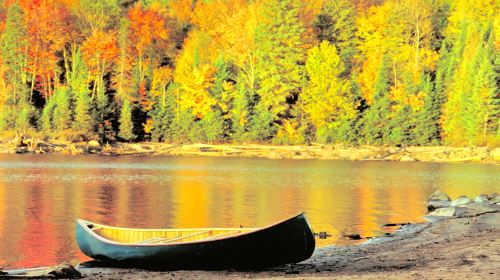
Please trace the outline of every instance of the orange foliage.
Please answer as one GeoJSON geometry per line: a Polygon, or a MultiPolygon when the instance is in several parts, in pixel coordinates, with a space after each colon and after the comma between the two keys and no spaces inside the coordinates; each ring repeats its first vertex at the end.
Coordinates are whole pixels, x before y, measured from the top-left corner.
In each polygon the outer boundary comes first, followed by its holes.
{"type": "Polygon", "coordinates": [[[193,1],[191,0],[173,0],[168,2],[171,9],[173,15],[172,16],[176,19],[183,24],[187,24],[187,23],[191,22],[192,15],[193,11],[193,1]]]}
{"type": "Polygon", "coordinates": [[[116,62],[119,52],[116,35],[114,31],[107,32],[99,31],[94,31],[92,35],[85,40],[82,45],[82,54],[86,64],[89,68],[90,72],[94,75],[102,75],[104,72],[109,71],[112,64],[116,62]]]}
{"type": "Polygon", "coordinates": [[[142,56],[147,48],[151,46],[154,42],[168,39],[168,34],[165,25],[165,20],[161,13],[159,6],[153,6],[148,9],[143,9],[140,3],[129,10],[128,17],[130,21],[130,25],[129,27],[130,31],[129,38],[133,45],[138,55],[142,56]]]}
{"type": "Polygon", "coordinates": [[[38,76],[42,81],[44,87],[38,89],[44,91],[45,98],[52,93],[53,79],[58,79],[56,74],[58,58],[55,53],[62,50],[67,39],[69,32],[71,29],[68,10],[58,1],[54,0],[26,0],[20,2],[26,13],[28,26],[29,50],[30,62],[29,60],[30,71],[34,76],[38,76]]]}

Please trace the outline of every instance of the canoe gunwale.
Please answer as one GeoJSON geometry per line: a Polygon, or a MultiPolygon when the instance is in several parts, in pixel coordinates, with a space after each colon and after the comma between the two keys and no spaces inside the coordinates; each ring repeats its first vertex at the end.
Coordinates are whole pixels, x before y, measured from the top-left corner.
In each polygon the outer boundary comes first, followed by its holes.
{"type": "MultiPolygon", "coordinates": [[[[243,236],[252,234],[269,229],[292,220],[296,219],[305,214],[306,213],[302,212],[301,213],[266,226],[259,228],[210,228],[216,230],[250,230],[236,235],[227,236],[223,236],[219,238],[209,238],[192,241],[181,242],[163,243],[155,243],[151,244],[145,243],[126,243],[114,241],[106,238],[98,234],[88,227],[89,224],[102,227],[116,229],[132,230],[145,231],[153,231],[170,230],[168,229],[150,229],[128,228],[117,227],[109,226],[98,224],[88,221],[81,219],[77,219],[77,224],[83,228],[90,236],[97,239],[102,242],[113,245],[122,246],[147,247],[162,247],[175,246],[187,244],[196,244],[212,242],[218,242],[218,241],[236,238],[243,236]]],[[[191,229],[179,229],[180,231],[185,230],[187,231],[192,230],[203,230],[203,228],[195,228],[191,229]]],[[[309,228],[311,226],[308,224],[309,228]]]]}

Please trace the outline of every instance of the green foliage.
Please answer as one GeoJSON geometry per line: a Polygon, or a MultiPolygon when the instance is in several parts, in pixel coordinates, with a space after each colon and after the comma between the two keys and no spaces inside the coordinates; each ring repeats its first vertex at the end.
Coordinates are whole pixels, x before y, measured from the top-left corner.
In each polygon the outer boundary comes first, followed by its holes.
{"type": "Polygon", "coordinates": [[[244,84],[244,79],[240,75],[239,79],[238,86],[231,110],[231,122],[232,130],[231,139],[236,142],[245,142],[250,140],[249,130],[249,126],[251,121],[251,107],[250,100],[252,100],[250,96],[249,91],[244,84]]]}
{"type": "Polygon", "coordinates": [[[57,105],[57,100],[55,96],[51,96],[47,100],[42,112],[41,118],[39,120],[39,125],[42,131],[45,135],[49,135],[52,130],[54,121],[53,120],[53,114],[55,109],[57,105]]]}
{"type": "Polygon", "coordinates": [[[316,140],[323,143],[328,142],[341,142],[346,141],[348,135],[346,129],[355,115],[352,90],[350,80],[342,77],[345,70],[344,62],[337,53],[336,48],[327,41],[323,41],[320,46],[312,48],[309,52],[306,64],[306,68],[309,79],[308,83],[300,95],[301,105],[307,117],[317,130],[316,140]]]}
{"type": "Polygon", "coordinates": [[[87,80],[88,73],[82,59],[80,49],[73,56],[72,63],[72,67],[70,75],[70,88],[74,102],[74,121],[71,127],[77,132],[88,137],[92,134],[94,126],[93,120],[91,115],[92,111],[91,109],[92,103],[89,87],[87,80]]]}
{"type": "Polygon", "coordinates": [[[424,81],[421,82],[421,91],[425,94],[423,106],[420,111],[416,112],[416,121],[414,133],[415,137],[415,144],[422,145],[432,144],[433,145],[439,144],[441,132],[440,122],[441,114],[441,108],[444,101],[443,94],[434,89],[430,77],[426,76],[424,81]]]}
{"type": "Polygon", "coordinates": [[[56,91],[51,99],[55,99],[55,106],[53,112],[52,121],[53,127],[56,132],[61,132],[71,127],[71,119],[70,102],[70,98],[68,93],[68,89],[65,87],[61,87],[56,89],[56,91]]]}
{"type": "Polygon", "coordinates": [[[126,98],[123,102],[120,113],[119,124],[119,130],[118,137],[119,137],[126,141],[130,141],[134,139],[136,137],[133,133],[132,111],[131,104],[126,98]]]}
{"type": "Polygon", "coordinates": [[[385,137],[389,135],[390,131],[388,120],[391,115],[391,105],[392,103],[389,97],[389,89],[390,85],[389,76],[389,70],[388,59],[384,58],[378,72],[377,79],[375,83],[375,87],[373,104],[368,108],[364,117],[360,124],[362,127],[361,132],[366,142],[370,144],[383,144],[385,137]]]}
{"type": "Polygon", "coordinates": [[[25,25],[25,15],[17,0],[8,9],[7,14],[5,28],[0,37],[1,45],[1,50],[0,52],[4,65],[8,68],[7,77],[12,88],[12,99],[16,105],[20,99],[24,99],[27,92],[25,85],[27,81],[26,72],[26,55],[28,42],[27,39],[27,28],[25,25]]]}
{"type": "Polygon", "coordinates": [[[305,60],[305,52],[301,38],[304,28],[298,17],[299,13],[298,1],[292,0],[270,0],[263,3],[263,21],[257,28],[256,35],[257,49],[256,54],[257,63],[258,93],[259,97],[252,128],[255,140],[267,140],[276,133],[275,121],[278,123],[290,116],[290,103],[286,100],[296,99],[305,80],[305,70],[303,64],[305,60]]]}
{"type": "Polygon", "coordinates": [[[357,51],[356,46],[357,42],[356,33],[356,9],[352,1],[348,0],[333,0],[329,1],[324,1],[321,11],[314,24],[319,41],[321,42],[326,40],[336,47],[337,51],[341,58],[345,67],[344,73],[348,75],[352,68],[353,58],[357,51]]]}
{"type": "Polygon", "coordinates": [[[176,102],[175,102],[173,86],[171,85],[165,93],[156,97],[152,110],[147,114],[152,118],[153,124],[151,134],[152,141],[173,142],[174,140],[174,133],[173,128],[175,116],[176,106],[176,102]]]}

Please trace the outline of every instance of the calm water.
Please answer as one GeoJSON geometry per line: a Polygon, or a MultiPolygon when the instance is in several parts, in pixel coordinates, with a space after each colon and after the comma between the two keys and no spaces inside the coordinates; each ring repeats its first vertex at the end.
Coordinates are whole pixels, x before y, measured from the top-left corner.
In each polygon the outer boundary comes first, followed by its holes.
{"type": "Polygon", "coordinates": [[[382,162],[306,161],[251,159],[224,159],[200,157],[108,157],[90,156],[72,157],[53,155],[0,155],[0,267],[25,267],[55,264],[65,260],[88,260],[78,250],[74,236],[74,221],[78,217],[101,223],[132,227],[216,227],[263,226],[305,210],[315,231],[328,231],[334,238],[320,241],[320,246],[343,243],[342,234],[359,233],[364,236],[374,236],[383,232],[379,225],[384,223],[420,221],[425,212],[425,199],[435,188],[440,188],[454,197],[463,194],[474,196],[481,193],[500,192],[500,166],[475,164],[445,164],[382,162]]]}

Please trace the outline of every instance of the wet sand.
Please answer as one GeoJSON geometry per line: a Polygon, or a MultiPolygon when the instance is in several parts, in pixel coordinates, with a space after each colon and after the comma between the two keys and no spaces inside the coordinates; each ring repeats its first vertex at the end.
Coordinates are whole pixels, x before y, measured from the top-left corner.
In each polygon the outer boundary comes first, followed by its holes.
{"type": "Polygon", "coordinates": [[[360,245],[348,246],[334,246],[317,249],[313,256],[308,260],[298,264],[290,265],[259,271],[150,271],[138,269],[108,268],[91,266],[87,263],[80,266],[80,270],[87,279],[270,279],[434,279],[500,279],[500,205],[491,205],[491,210],[486,213],[477,213],[435,221],[431,223],[423,223],[404,226],[391,235],[372,239],[360,245]]]}

